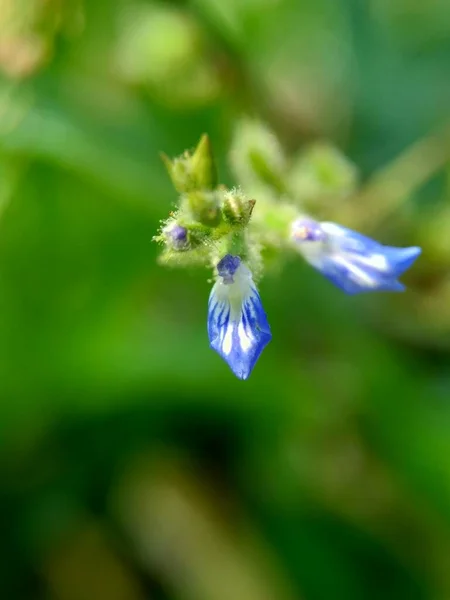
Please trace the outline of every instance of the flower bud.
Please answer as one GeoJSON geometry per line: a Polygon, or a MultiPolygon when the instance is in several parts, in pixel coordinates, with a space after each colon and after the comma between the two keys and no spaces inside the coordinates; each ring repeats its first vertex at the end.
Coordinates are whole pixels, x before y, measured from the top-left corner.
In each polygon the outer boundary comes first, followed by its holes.
{"type": "Polygon", "coordinates": [[[247,225],[250,219],[256,201],[252,199],[250,200],[246,198],[243,194],[236,190],[225,192],[224,200],[222,206],[222,213],[225,221],[232,225],[247,225]]]}
{"type": "Polygon", "coordinates": [[[199,143],[190,160],[191,174],[192,178],[195,182],[197,189],[206,189],[213,190],[217,185],[217,173],[211,145],[208,135],[204,134],[201,138],[199,143]]]}
{"type": "Polygon", "coordinates": [[[187,250],[189,246],[188,232],[186,228],[182,226],[175,222],[171,224],[164,229],[164,233],[166,238],[166,242],[173,250],[180,251],[187,250]]]}
{"type": "Polygon", "coordinates": [[[220,207],[219,197],[216,192],[202,191],[192,191],[186,195],[185,201],[190,212],[194,220],[208,227],[215,227],[219,225],[222,219],[220,207]]]}
{"type": "Polygon", "coordinates": [[[254,190],[256,186],[262,185],[275,191],[280,194],[285,192],[284,178],[286,169],[286,163],[283,151],[275,135],[260,122],[249,120],[242,120],[238,125],[235,130],[232,148],[230,153],[231,167],[239,182],[247,189],[254,190]]]}
{"type": "Polygon", "coordinates": [[[217,173],[214,158],[209,138],[205,133],[193,153],[187,152],[177,158],[171,160],[162,152],[161,157],[167,169],[176,190],[180,193],[188,193],[197,190],[213,190],[217,184],[217,173]]]}
{"type": "Polygon", "coordinates": [[[334,147],[324,144],[316,144],[300,155],[295,159],[287,179],[287,184],[293,197],[317,211],[323,208],[329,208],[330,202],[337,200],[344,199],[354,192],[357,182],[357,171],[352,163],[334,147]]]}

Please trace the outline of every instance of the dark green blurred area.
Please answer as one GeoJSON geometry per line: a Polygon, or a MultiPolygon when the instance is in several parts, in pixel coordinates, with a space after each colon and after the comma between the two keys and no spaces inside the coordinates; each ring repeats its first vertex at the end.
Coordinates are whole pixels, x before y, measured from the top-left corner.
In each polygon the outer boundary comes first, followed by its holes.
{"type": "MultiPolygon", "coordinates": [[[[194,0],[176,3],[115,0],[0,0],[0,590],[4,600],[207,600],[450,599],[450,137],[450,4],[444,0],[315,0],[194,0]],[[402,296],[346,297],[297,259],[265,277],[260,287],[274,336],[248,382],[238,381],[208,345],[205,324],[210,272],[162,269],[152,237],[177,200],[158,154],[176,155],[195,145],[203,131],[211,136],[223,183],[234,184],[226,157],[236,122],[245,113],[269,123],[290,155],[317,139],[332,141],[361,171],[363,190],[402,155],[409,175],[393,182],[407,191],[375,233],[394,244],[422,244],[424,255],[406,279],[410,289],[402,296]],[[418,144],[420,150],[411,169],[408,152],[418,144]]],[[[358,197],[375,204],[346,204],[347,219],[375,211],[392,191],[383,176],[375,194],[358,197]]],[[[334,205],[332,218],[339,221],[340,205],[334,205]]]]}

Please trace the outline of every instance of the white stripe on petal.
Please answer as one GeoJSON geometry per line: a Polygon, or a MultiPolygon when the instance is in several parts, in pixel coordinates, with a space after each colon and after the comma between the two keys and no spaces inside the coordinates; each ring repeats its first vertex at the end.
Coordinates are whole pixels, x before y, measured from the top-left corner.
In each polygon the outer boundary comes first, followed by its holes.
{"type": "Polygon", "coordinates": [[[238,324],[238,338],[243,352],[247,352],[250,349],[255,338],[253,336],[250,331],[246,330],[241,320],[238,324]]]}
{"type": "Polygon", "coordinates": [[[381,254],[373,253],[374,254],[364,255],[361,254],[352,256],[352,260],[362,265],[379,271],[386,272],[390,271],[390,266],[385,256],[381,254]]]}
{"type": "Polygon", "coordinates": [[[336,265],[340,265],[346,269],[351,279],[355,282],[359,284],[364,287],[377,287],[378,283],[378,279],[372,276],[362,268],[353,261],[351,257],[342,256],[337,254],[332,259],[336,265]]]}
{"type": "Polygon", "coordinates": [[[222,336],[221,342],[222,350],[224,354],[229,355],[232,349],[232,343],[234,324],[232,321],[225,330],[225,335],[222,336]]]}

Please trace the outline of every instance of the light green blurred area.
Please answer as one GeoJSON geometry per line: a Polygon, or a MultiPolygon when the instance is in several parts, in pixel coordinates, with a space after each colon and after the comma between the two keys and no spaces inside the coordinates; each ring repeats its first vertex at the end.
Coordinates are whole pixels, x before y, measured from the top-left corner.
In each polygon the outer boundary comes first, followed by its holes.
{"type": "Polygon", "coordinates": [[[182,2],[107,0],[0,0],[0,590],[4,600],[311,600],[450,599],[450,212],[449,207],[450,3],[438,0],[341,0],[193,0],[182,2]],[[205,323],[210,271],[161,268],[152,238],[177,199],[158,153],[174,156],[195,145],[203,132],[210,134],[223,184],[235,185],[227,154],[237,141],[241,117],[259,118],[277,134],[293,170],[286,184],[312,213],[352,226],[393,245],[422,245],[423,255],[405,279],[409,289],[401,296],[346,297],[294,256],[269,269],[259,287],[274,335],[248,382],[238,381],[208,345],[205,323]]]}

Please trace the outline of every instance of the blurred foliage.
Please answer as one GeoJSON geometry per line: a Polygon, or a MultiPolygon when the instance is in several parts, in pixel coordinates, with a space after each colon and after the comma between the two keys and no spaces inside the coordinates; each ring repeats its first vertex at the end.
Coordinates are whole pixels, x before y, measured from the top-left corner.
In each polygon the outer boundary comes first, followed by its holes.
{"type": "Polygon", "coordinates": [[[174,2],[135,0],[0,0],[0,438],[1,590],[5,600],[125,600],[156,599],[207,600],[450,599],[450,133],[450,3],[444,0],[315,0],[189,0],[174,2]],[[212,139],[221,180],[231,186],[246,172],[233,168],[243,116],[261,119],[277,134],[294,175],[273,193],[291,193],[319,215],[377,236],[383,242],[423,246],[423,257],[406,280],[410,290],[403,295],[348,298],[297,259],[268,272],[260,288],[275,337],[248,382],[236,381],[220,358],[208,348],[205,323],[210,272],[160,268],[152,238],[176,198],[158,152],[174,156],[195,145],[203,131],[212,139]]]}

